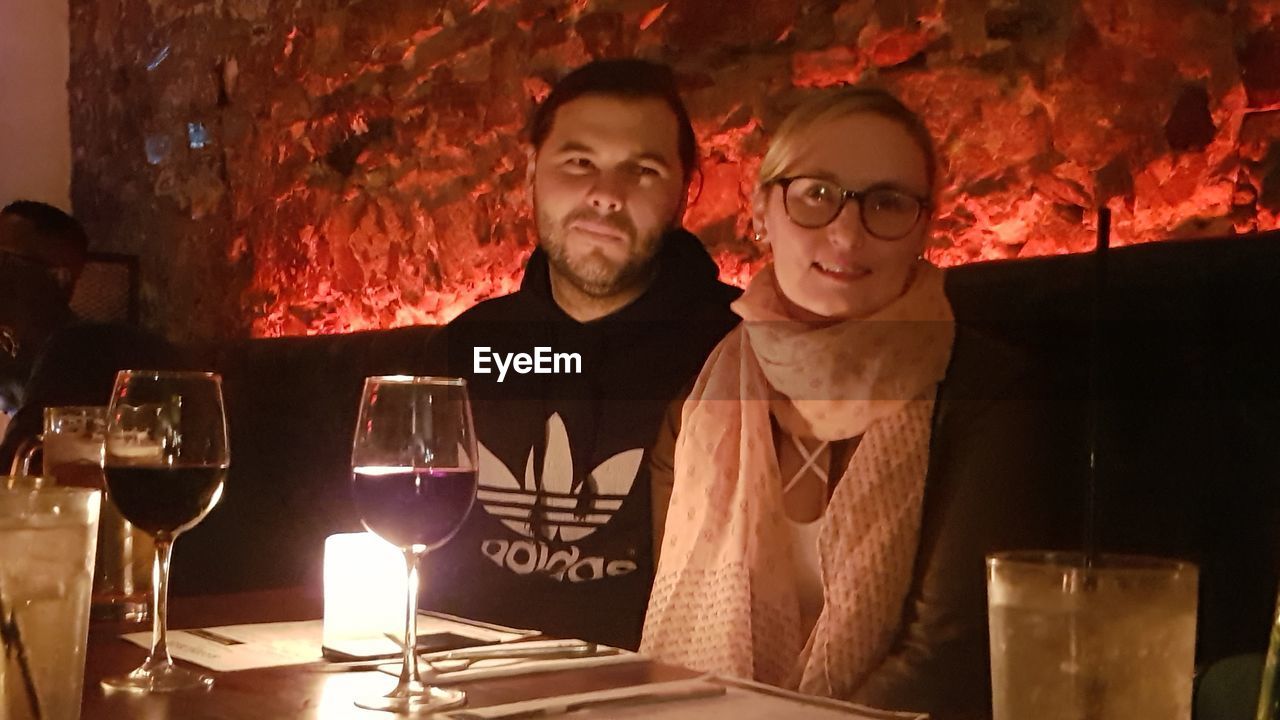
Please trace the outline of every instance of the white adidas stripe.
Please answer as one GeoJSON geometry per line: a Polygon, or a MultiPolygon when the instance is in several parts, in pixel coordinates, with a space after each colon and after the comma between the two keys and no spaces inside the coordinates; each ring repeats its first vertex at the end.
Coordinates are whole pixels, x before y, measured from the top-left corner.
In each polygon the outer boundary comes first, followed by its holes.
{"type": "Polygon", "coordinates": [[[490,506],[486,505],[485,508],[490,514],[501,517],[521,519],[527,520],[531,514],[531,510],[512,507],[490,506]]]}
{"type": "Polygon", "coordinates": [[[545,514],[548,520],[559,522],[582,522],[600,525],[607,523],[611,519],[612,515],[594,514],[589,514],[582,517],[579,517],[571,513],[549,512],[545,514]]]}
{"type": "MultiPolygon", "coordinates": [[[[477,493],[477,498],[483,501],[514,503],[532,506],[536,497],[536,493],[480,489],[477,493]]],[[[573,498],[551,497],[543,496],[543,506],[566,508],[572,509],[577,507],[579,501],[573,498]]],[[[616,511],[622,506],[623,500],[597,498],[592,501],[594,510],[616,511]]]]}
{"type": "MultiPolygon", "coordinates": [[[[560,512],[547,512],[544,517],[547,521],[559,523],[585,523],[600,526],[609,522],[611,515],[594,513],[579,517],[572,513],[560,512]]],[[[531,509],[526,508],[502,507],[486,506],[487,511],[498,517],[522,520],[528,521],[531,516],[531,509]]]]}

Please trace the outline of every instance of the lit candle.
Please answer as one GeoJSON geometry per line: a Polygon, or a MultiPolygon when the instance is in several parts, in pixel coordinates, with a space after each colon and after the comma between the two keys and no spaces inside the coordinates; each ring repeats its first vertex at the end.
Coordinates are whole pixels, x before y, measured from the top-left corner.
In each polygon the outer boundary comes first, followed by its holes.
{"type": "Polygon", "coordinates": [[[400,550],[370,532],[329,536],[326,541],[324,556],[324,601],[323,644],[333,649],[362,648],[396,649],[385,636],[401,637],[404,632],[407,585],[407,572],[404,557],[400,550]]]}

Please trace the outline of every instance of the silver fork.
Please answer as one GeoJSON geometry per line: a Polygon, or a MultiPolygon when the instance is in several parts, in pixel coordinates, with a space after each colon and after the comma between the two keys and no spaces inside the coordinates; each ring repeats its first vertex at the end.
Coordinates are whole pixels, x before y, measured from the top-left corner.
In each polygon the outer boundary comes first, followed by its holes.
{"type": "Polygon", "coordinates": [[[598,646],[594,643],[571,641],[561,645],[521,647],[519,642],[508,645],[446,651],[419,656],[436,675],[466,670],[477,661],[493,659],[523,659],[534,660],[569,659],[605,656],[620,653],[616,648],[598,646]]]}
{"type": "MultiPolygon", "coordinates": [[[[493,659],[524,659],[529,660],[568,659],[605,656],[619,654],[619,650],[582,641],[566,641],[555,645],[542,645],[522,648],[523,643],[500,644],[474,648],[468,648],[423,654],[418,657],[426,666],[424,675],[437,676],[465,670],[478,661],[493,659]],[[449,664],[447,668],[439,668],[438,664],[449,664]]],[[[315,669],[321,672],[350,672],[370,670],[392,663],[394,659],[378,659],[320,666],[315,669]]]]}

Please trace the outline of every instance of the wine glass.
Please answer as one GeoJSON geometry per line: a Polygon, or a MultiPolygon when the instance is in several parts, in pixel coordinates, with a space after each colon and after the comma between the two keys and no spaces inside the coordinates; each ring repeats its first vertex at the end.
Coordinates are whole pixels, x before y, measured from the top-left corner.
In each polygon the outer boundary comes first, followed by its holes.
{"type": "Polygon", "coordinates": [[[402,668],[398,684],[388,695],[355,702],[360,707],[401,713],[432,712],[465,704],[464,692],[424,685],[419,672],[416,650],[416,628],[419,556],[446,543],[459,530],[475,499],[477,486],[476,443],[466,381],[460,378],[387,376],[366,378],[352,452],[352,491],[357,510],[365,527],[403,551],[408,574],[408,587],[402,668]]]}
{"type": "Polygon", "coordinates": [[[152,647],[143,665],[126,675],[102,680],[104,688],[146,693],[212,687],[213,677],[175,665],[167,649],[167,595],[172,544],[178,535],[199,523],[220,499],[230,460],[220,377],[214,373],[124,370],[118,373],[110,401],[102,462],[108,494],[127,521],[154,538],[152,647]]]}

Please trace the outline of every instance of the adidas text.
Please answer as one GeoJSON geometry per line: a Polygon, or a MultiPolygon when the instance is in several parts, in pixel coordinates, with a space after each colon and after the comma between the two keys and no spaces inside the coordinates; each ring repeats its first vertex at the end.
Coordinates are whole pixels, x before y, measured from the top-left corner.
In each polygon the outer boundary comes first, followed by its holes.
{"type": "Polygon", "coordinates": [[[580,557],[580,550],[574,545],[552,551],[546,543],[523,540],[514,541],[491,539],[480,544],[482,553],[500,567],[504,567],[519,575],[543,574],[558,581],[582,582],[629,574],[637,569],[637,564],[629,560],[606,561],[601,557],[580,557]]]}
{"type": "Polygon", "coordinates": [[[502,383],[510,369],[519,374],[582,374],[582,359],[579,353],[554,353],[550,347],[540,346],[534,348],[532,353],[494,353],[489,346],[476,346],[473,350],[473,370],[475,374],[492,374],[495,366],[498,375],[497,382],[502,383]]]}

